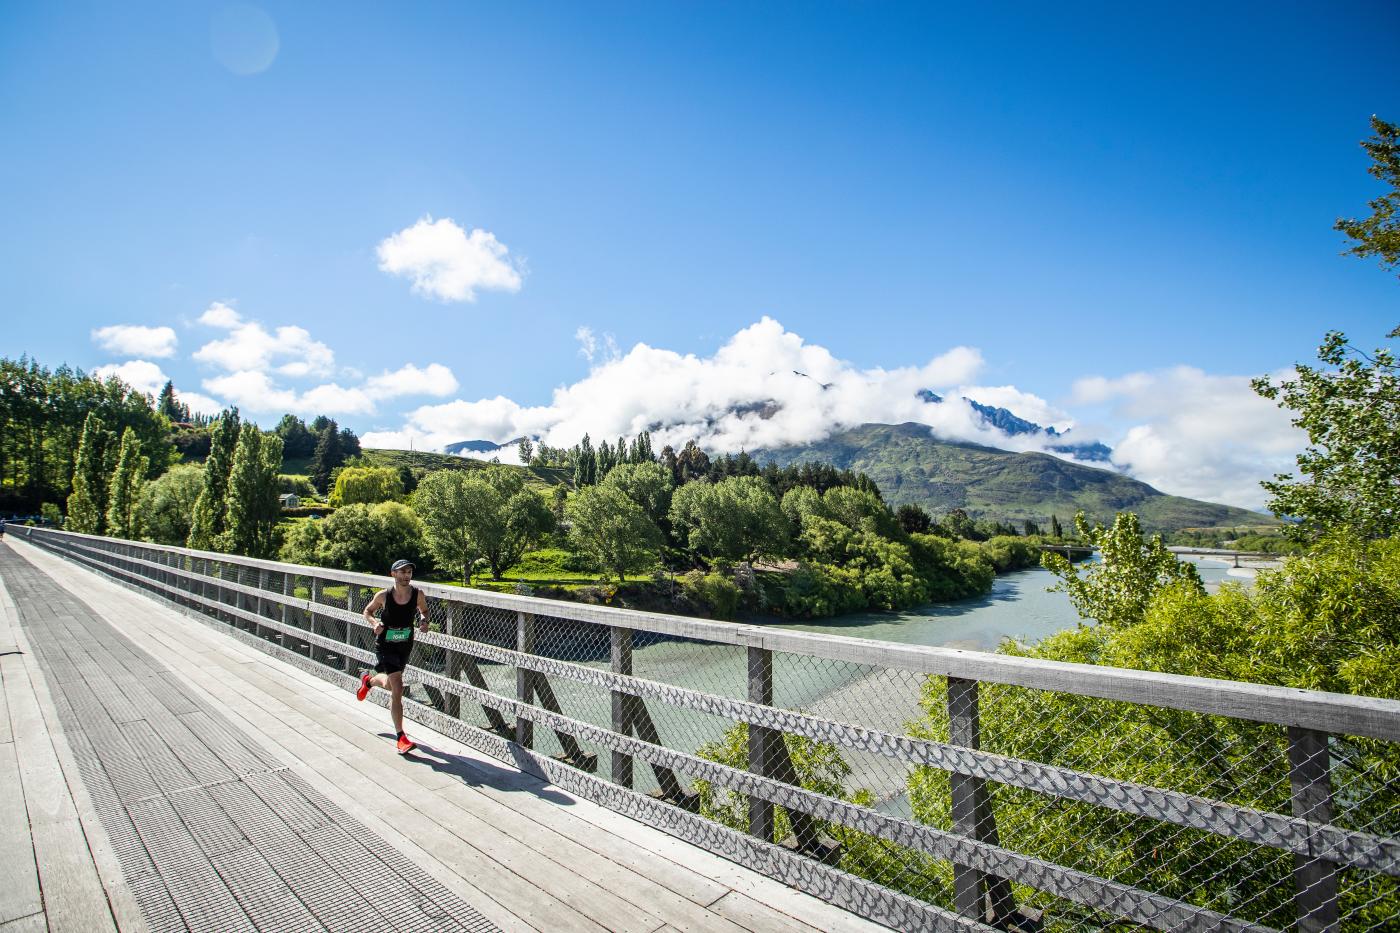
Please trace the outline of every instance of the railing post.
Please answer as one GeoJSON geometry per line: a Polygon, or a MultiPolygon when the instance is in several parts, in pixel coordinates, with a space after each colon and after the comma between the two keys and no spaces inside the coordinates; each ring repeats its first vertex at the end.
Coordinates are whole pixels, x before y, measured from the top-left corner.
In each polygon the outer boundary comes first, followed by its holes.
{"type": "MultiPolygon", "coordinates": [[[[610,626],[611,672],[631,676],[633,670],[632,657],[633,630],[617,626],[610,626]]],[[[613,689],[610,693],[611,701],[611,730],[625,736],[630,734],[630,718],[628,706],[632,699],[629,695],[613,689]]],[[[614,750],[611,754],[611,775],[614,782],[626,788],[633,788],[633,757],[614,750]]]]}
{"type": "MultiPolygon", "coordinates": [[[[748,701],[770,706],[773,701],[773,675],[772,652],[763,648],[749,647],[747,651],[748,701]]],[[[782,739],[765,727],[748,724],[748,771],[767,778],[773,762],[772,743],[774,738],[782,739]]],[[[748,817],[750,834],[771,843],[774,836],[774,811],[772,802],[755,797],[748,797],[748,817]]]]}
{"type": "MultiPolygon", "coordinates": [[[[442,600],[445,612],[445,631],[450,637],[465,638],[465,607],[456,600],[442,600]]],[[[446,662],[445,666],[446,676],[455,684],[460,682],[465,665],[461,652],[449,648],[446,654],[446,662]]],[[[461,719],[461,697],[454,693],[448,692],[444,698],[446,714],[461,719]]]]}
{"type": "MultiPolygon", "coordinates": [[[[313,575],[310,579],[310,603],[312,608],[308,613],[305,630],[311,633],[316,633],[318,615],[313,608],[322,602],[324,584],[320,578],[313,575]]],[[[308,641],[304,643],[307,656],[316,661],[323,662],[325,652],[319,649],[312,643],[308,641]]]]}
{"type": "MultiPolygon", "coordinates": [[[[954,863],[954,906],[962,915],[981,921],[996,923],[1005,921],[1015,908],[1009,882],[972,867],[954,863]]],[[[983,779],[949,772],[953,830],[971,839],[998,846],[998,836],[987,788],[983,779]]],[[[949,743],[975,749],[980,748],[980,723],[978,681],[949,676],[947,680],[947,702],[949,718],[949,743]]]]}
{"type": "MultiPolygon", "coordinates": [[[[523,612],[517,612],[517,627],[516,650],[523,654],[535,654],[536,630],[534,617],[523,612]]],[[[524,668],[516,667],[516,687],[517,699],[524,704],[530,704],[533,699],[533,681],[532,672],[524,668]]],[[[533,747],[533,722],[517,715],[515,723],[515,742],[527,748],[533,747]]]]}
{"type": "MultiPolygon", "coordinates": [[[[1331,823],[1332,818],[1332,795],[1330,781],[1330,754],[1327,734],[1314,730],[1289,726],[1288,731],[1288,754],[1290,769],[1292,815],[1315,824],[1331,823]]],[[[1316,857],[1295,854],[1294,874],[1296,887],[1297,929],[1303,933],[1336,933],[1339,927],[1338,887],[1337,866],[1333,863],[1316,857]]]]}

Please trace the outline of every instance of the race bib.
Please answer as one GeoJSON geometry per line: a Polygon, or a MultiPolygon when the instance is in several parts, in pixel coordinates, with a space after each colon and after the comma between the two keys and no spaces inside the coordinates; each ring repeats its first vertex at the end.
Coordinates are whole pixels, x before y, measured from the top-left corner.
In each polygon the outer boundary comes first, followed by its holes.
{"type": "Polygon", "coordinates": [[[412,636],[412,628],[404,628],[400,629],[385,629],[385,642],[402,642],[410,640],[412,636]]]}

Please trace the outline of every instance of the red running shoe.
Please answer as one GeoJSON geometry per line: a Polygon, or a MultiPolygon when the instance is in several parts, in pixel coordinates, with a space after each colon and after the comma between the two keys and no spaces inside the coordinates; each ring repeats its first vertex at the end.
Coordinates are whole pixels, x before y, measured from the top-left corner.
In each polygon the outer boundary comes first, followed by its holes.
{"type": "Polygon", "coordinates": [[[397,752],[402,755],[407,753],[413,750],[417,747],[415,743],[409,739],[406,735],[401,735],[397,741],[397,752]]]}
{"type": "Polygon", "coordinates": [[[371,674],[367,672],[361,676],[361,684],[356,693],[356,699],[359,701],[364,701],[371,690],[371,674]]]}

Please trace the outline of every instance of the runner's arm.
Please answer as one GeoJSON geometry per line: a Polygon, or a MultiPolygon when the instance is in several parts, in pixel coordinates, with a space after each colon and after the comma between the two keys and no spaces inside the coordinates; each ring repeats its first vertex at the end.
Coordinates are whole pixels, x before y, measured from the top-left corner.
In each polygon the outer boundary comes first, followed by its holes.
{"type": "Polygon", "coordinates": [[[418,603],[417,608],[420,615],[419,632],[427,632],[429,623],[427,602],[425,595],[420,589],[418,592],[418,603]]]}
{"type": "Polygon", "coordinates": [[[373,627],[376,635],[380,634],[383,629],[383,624],[375,615],[375,613],[381,611],[384,605],[384,591],[379,591],[366,606],[363,612],[364,617],[373,627]]]}

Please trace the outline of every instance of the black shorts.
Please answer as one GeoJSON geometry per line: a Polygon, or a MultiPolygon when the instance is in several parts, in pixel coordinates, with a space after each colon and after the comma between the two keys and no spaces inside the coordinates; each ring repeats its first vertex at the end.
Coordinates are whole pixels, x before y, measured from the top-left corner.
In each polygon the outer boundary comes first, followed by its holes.
{"type": "Polygon", "coordinates": [[[403,671],[408,663],[413,644],[411,640],[404,642],[376,644],[376,664],[375,669],[377,673],[391,674],[403,671]]]}

